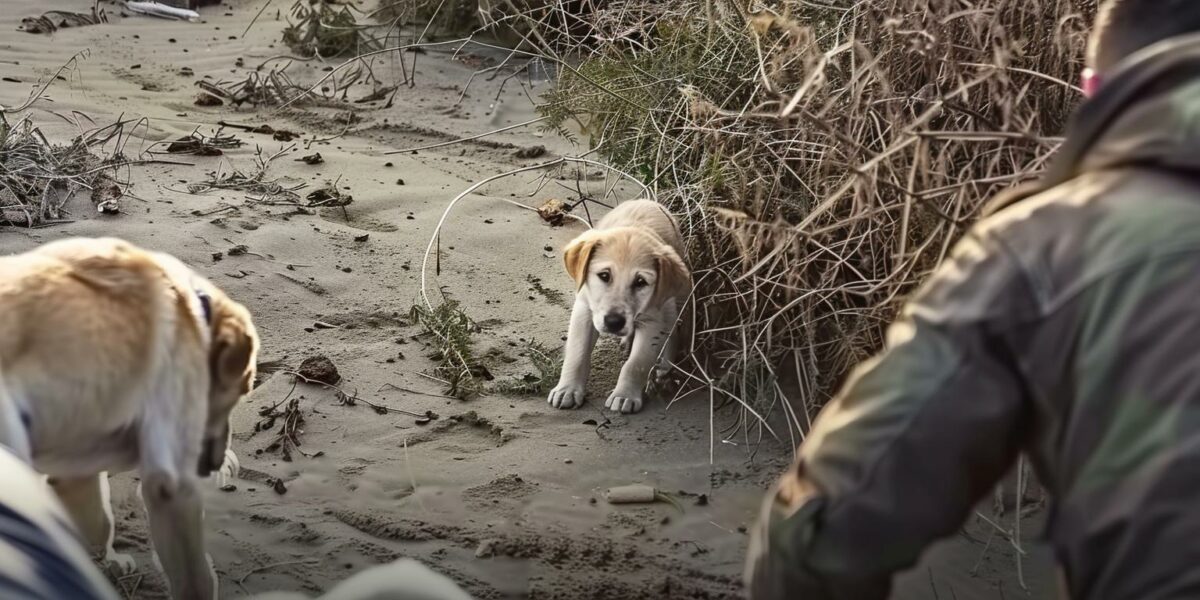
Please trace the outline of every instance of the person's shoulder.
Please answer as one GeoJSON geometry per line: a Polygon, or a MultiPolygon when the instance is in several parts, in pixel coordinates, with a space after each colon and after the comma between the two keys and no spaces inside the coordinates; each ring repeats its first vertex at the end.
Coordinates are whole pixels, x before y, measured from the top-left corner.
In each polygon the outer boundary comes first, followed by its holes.
{"type": "Polygon", "coordinates": [[[1144,245],[1168,243],[1200,244],[1200,176],[1147,168],[1127,168],[1086,174],[1054,187],[1034,193],[983,218],[976,226],[980,234],[999,237],[1017,248],[1035,249],[1046,243],[1061,248],[1074,243],[1086,244],[1093,250],[1107,240],[1133,252],[1144,245]]]}
{"type": "Polygon", "coordinates": [[[972,234],[1002,248],[1013,259],[1044,301],[1137,265],[1185,252],[1194,252],[1200,258],[1200,178],[1154,169],[1122,169],[1087,174],[1014,202],[978,222],[972,234]]]}

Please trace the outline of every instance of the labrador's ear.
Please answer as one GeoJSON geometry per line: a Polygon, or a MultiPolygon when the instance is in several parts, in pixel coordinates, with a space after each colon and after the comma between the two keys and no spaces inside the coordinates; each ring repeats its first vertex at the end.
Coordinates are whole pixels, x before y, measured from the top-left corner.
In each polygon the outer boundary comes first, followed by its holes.
{"type": "Polygon", "coordinates": [[[213,338],[210,355],[210,369],[214,386],[227,389],[239,386],[244,394],[249,392],[249,385],[253,382],[257,350],[259,345],[258,337],[248,312],[242,307],[226,299],[218,304],[213,326],[213,338]]]}
{"type": "Polygon", "coordinates": [[[652,301],[656,305],[662,305],[667,299],[684,297],[691,292],[691,278],[689,269],[675,249],[665,244],[658,249],[656,258],[658,273],[655,292],[652,301]]]}
{"type": "Polygon", "coordinates": [[[589,231],[576,238],[565,248],[563,256],[567,273],[575,280],[577,290],[581,289],[586,282],[588,268],[593,251],[601,241],[601,235],[594,231],[589,231]]]}

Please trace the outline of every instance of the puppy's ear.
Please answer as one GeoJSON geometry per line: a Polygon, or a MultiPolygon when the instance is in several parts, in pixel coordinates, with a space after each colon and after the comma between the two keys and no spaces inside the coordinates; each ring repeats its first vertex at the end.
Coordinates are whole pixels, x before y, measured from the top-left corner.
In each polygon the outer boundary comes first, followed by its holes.
{"type": "Polygon", "coordinates": [[[564,250],[564,261],[567,272],[575,280],[577,291],[586,283],[588,268],[592,254],[600,241],[600,236],[591,230],[574,239],[564,250]]]}
{"type": "Polygon", "coordinates": [[[254,377],[255,363],[258,346],[258,338],[248,313],[244,308],[227,306],[222,307],[214,323],[213,338],[210,356],[210,367],[214,386],[229,387],[240,386],[243,393],[247,393],[254,377]]]}
{"type": "Polygon", "coordinates": [[[657,264],[658,274],[655,291],[652,301],[655,305],[660,305],[668,299],[682,297],[691,292],[691,277],[689,269],[675,249],[666,245],[662,245],[657,252],[657,264]]]}

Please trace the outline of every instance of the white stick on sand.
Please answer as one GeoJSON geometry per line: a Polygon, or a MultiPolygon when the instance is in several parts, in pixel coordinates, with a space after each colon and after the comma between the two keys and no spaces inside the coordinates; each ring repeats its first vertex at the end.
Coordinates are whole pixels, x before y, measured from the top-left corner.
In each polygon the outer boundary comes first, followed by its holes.
{"type": "Polygon", "coordinates": [[[655,502],[657,498],[657,492],[655,488],[647,485],[636,484],[611,488],[606,492],[606,499],[609,503],[614,504],[651,503],[655,502]]]}
{"type": "Polygon", "coordinates": [[[199,20],[200,16],[196,11],[178,8],[151,1],[139,1],[127,0],[126,7],[131,11],[145,15],[171,19],[194,21],[199,20]]]}

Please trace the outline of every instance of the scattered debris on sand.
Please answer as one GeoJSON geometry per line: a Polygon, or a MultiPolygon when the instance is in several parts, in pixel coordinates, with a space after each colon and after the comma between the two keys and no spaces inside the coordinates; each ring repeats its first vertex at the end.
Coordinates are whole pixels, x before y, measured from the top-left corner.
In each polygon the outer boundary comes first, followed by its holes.
{"type": "Polygon", "coordinates": [[[277,129],[265,124],[257,126],[252,126],[230,123],[220,120],[219,125],[223,127],[228,127],[243,130],[253,134],[271,135],[274,140],[284,142],[289,142],[301,137],[301,134],[289,130],[277,129]]]}
{"type": "Polygon", "coordinates": [[[39,16],[23,18],[19,30],[34,34],[49,34],[61,29],[94,25],[108,22],[107,14],[97,6],[89,13],[83,13],[55,10],[49,11],[39,16]]]}
{"type": "Polygon", "coordinates": [[[306,187],[303,183],[286,185],[278,179],[267,179],[267,171],[270,163],[279,157],[291,151],[294,145],[283,148],[273,155],[265,156],[260,149],[255,159],[256,171],[249,174],[235,168],[227,171],[221,170],[210,172],[206,181],[189,184],[187,188],[190,193],[200,194],[213,190],[228,190],[239,191],[257,196],[254,201],[264,204],[299,204],[299,191],[306,187]]]}
{"type": "Polygon", "coordinates": [[[549,199],[541,206],[537,210],[539,216],[545,221],[553,226],[561,226],[565,220],[566,214],[566,206],[564,202],[558,199],[549,199]]]}
{"type": "MultiPolygon", "coordinates": [[[[244,79],[233,81],[219,81],[215,83],[203,80],[196,81],[196,86],[200,88],[202,94],[222,100],[236,106],[247,104],[257,107],[278,107],[299,102],[321,99],[327,104],[340,104],[335,95],[310,93],[307,87],[296,84],[286,73],[286,67],[271,70],[264,74],[257,71],[248,72],[244,79]]],[[[344,91],[359,80],[349,76],[343,76],[338,81],[345,81],[344,87],[336,86],[336,91],[344,91]]]]}
{"type": "Polygon", "coordinates": [[[310,193],[305,197],[308,202],[307,206],[311,208],[322,207],[345,207],[353,202],[353,197],[340,191],[335,183],[329,182],[325,186],[310,193]]]}
{"type": "Polygon", "coordinates": [[[533,159],[541,157],[545,155],[547,151],[544,145],[535,145],[518,149],[513,154],[514,157],[520,159],[533,159]]]}
{"type": "MultiPolygon", "coordinates": [[[[259,451],[258,454],[279,452],[282,460],[290,463],[293,459],[293,451],[309,458],[316,458],[324,455],[324,452],[308,453],[301,449],[300,433],[302,434],[305,421],[298,399],[287,400],[285,409],[280,413],[277,404],[263,409],[260,413],[262,420],[256,424],[255,431],[271,431],[279,423],[274,440],[267,446],[259,451]]],[[[278,486],[275,491],[282,494],[286,492],[286,488],[280,489],[283,485],[281,480],[276,479],[278,486]]]]}
{"type": "Polygon", "coordinates": [[[243,145],[242,140],[232,135],[222,135],[222,129],[218,129],[212,136],[202,135],[198,129],[190,134],[168,144],[166,148],[166,153],[181,154],[188,154],[202,156],[221,156],[225,150],[237,148],[243,145]]]}
{"type": "Polygon", "coordinates": [[[28,116],[11,125],[0,110],[0,223],[36,227],[69,221],[66,205],[79,191],[88,190],[97,211],[103,214],[114,214],[120,211],[118,202],[125,194],[127,184],[118,179],[118,170],[129,162],[115,149],[107,158],[99,154],[109,142],[116,142],[118,149],[125,134],[126,122],[122,121],[82,133],[66,145],[52,145],[28,116]]]}

